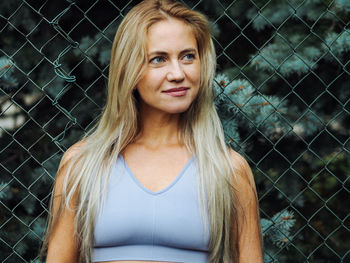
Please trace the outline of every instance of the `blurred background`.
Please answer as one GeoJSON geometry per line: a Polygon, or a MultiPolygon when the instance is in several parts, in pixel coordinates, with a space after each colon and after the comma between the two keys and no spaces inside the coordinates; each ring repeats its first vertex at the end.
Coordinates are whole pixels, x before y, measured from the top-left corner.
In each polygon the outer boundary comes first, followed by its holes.
{"type": "MultiPolygon", "coordinates": [[[[350,30],[350,0],[236,0],[185,0],[185,5],[202,12],[210,19],[217,55],[217,73],[214,84],[215,102],[225,131],[227,143],[246,157],[253,170],[258,192],[264,241],[264,262],[350,262],[350,141],[350,30]]],[[[64,151],[79,139],[98,119],[105,101],[110,53],[114,35],[123,16],[139,1],[127,0],[13,0],[0,2],[0,262],[40,262],[37,258],[45,229],[49,199],[59,162],[64,151]]]]}

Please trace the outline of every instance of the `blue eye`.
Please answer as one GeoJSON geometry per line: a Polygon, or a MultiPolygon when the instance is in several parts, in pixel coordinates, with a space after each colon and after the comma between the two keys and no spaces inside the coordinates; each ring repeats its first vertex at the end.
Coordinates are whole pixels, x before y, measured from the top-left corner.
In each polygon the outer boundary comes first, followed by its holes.
{"type": "Polygon", "coordinates": [[[185,60],[187,61],[191,61],[195,59],[195,54],[189,53],[190,54],[186,54],[184,57],[185,60]]]}
{"type": "Polygon", "coordinates": [[[157,64],[159,64],[165,61],[166,60],[162,57],[160,56],[159,56],[152,58],[150,61],[150,63],[157,64]]]}

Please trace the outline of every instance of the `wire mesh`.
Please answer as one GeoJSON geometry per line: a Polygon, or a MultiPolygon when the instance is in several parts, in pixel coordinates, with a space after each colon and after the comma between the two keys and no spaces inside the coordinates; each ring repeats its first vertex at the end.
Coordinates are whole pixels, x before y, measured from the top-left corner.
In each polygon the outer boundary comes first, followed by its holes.
{"type": "MultiPolygon", "coordinates": [[[[215,84],[217,109],[222,120],[228,143],[238,151],[243,151],[253,170],[258,190],[265,246],[264,262],[350,262],[350,209],[347,201],[350,196],[349,173],[350,169],[349,134],[350,76],[349,72],[350,36],[349,28],[350,6],[349,1],[253,0],[245,1],[205,0],[189,1],[184,4],[206,14],[211,21],[218,62],[215,84]]],[[[51,189],[62,153],[93,125],[99,117],[105,101],[110,51],[115,32],[122,18],[139,1],[127,0],[50,1],[46,0],[16,0],[0,2],[0,246],[0,262],[39,262],[37,257],[44,231],[51,189]]]]}

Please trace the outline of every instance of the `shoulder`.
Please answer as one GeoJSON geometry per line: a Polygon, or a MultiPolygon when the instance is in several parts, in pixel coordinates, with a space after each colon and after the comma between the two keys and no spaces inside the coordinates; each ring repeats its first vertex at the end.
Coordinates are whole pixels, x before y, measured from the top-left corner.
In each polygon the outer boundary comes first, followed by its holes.
{"type": "Polygon", "coordinates": [[[251,169],[246,159],[240,154],[232,149],[229,149],[229,150],[231,161],[235,169],[238,173],[245,174],[248,176],[248,174],[251,174],[251,169]]]}
{"type": "Polygon", "coordinates": [[[86,143],[86,141],[85,140],[81,140],[69,147],[62,157],[60,164],[60,167],[65,165],[70,161],[71,161],[76,154],[78,154],[86,143]]]}
{"type": "Polygon", "coordinates": [[[56,188],[58,187],[61,188],[65,179],[67,178],[68,179],[70,173],[68,168],[71,167],[71,162],[74,161],[75,156],[78,154],[86,143],[86,141],[85,140],[81,140],[69,147],[62,157],[59,165],[55,180],[56,188]]]}
{"type": "Polygon", "coordinates": [[[254,177],[251,169],[247,161],[242,155],[235,151],[231,149],[229,149],[230,156],[232,164],[234,168],[233,183],[237,186],[236,188],[238,191],[239,196],[244,199],[247,200],[255,199],[256,195],[256,190],[254,177]]]}
{"type": "Polygon", "coordinates": [[[71,162],[74,158],[76,154],[80,151],[85,144],[86,142],[83,140],[76,143],[69,147],[62,157],[61,161],[60,162],[56,176],[54,186],[55,197],[60,197],[62,194],[63,187],[66,180],[70,180],[71,178],[69,168],[71,162]]]}
{"type": "Polygon", "coordinates": [[[246,159],[241,155],[233,150],[229,150],[231,159],[235,170],[235,176],[233,176],[233,184],[237,198],[238,210],[237,217],[240,227],[238,244],[240,253],[238,262],[263,262],[261,247],[262,241],[261,237],[259,207],[258,198],[253,175],[250,167],[246,159]]]}

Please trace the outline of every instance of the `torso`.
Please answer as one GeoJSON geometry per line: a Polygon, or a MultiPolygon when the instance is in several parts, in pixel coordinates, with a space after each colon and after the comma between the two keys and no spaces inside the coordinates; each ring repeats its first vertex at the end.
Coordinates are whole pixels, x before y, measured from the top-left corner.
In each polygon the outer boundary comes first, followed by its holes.
{"type": "Polygon", "coordinates": [[[165,188],[170,185],[192,156],[185,147],[180,147],[177,145],[171,145],[163,149],[152,150],[154,149],[148,149],[137,144],[131,144],[121,153],[133,173],[142,185],[150,191],[156,192],[165,188]]]}
{"type": "MultiPolygon", "coordinates": [[[[179,147],[178,145],[170,146],[160,150],[147,149],[137,144],[131,144],[120,154],[122,154],[130,169],[141,184],[147,189],[153,192],[157,192],[165,188],[173,182],[180,172],[190,159],[192,157],[185,147],[179,147]]],[[[114,263],[118,262],[139,263],[149,263],[150,261],[132,261],[125,260],[121,261],[116,261],[100,262],[103,263],[114,263]]],[[[162,261],[151,261],[157,263],[169,263],[162,261]]]]}

